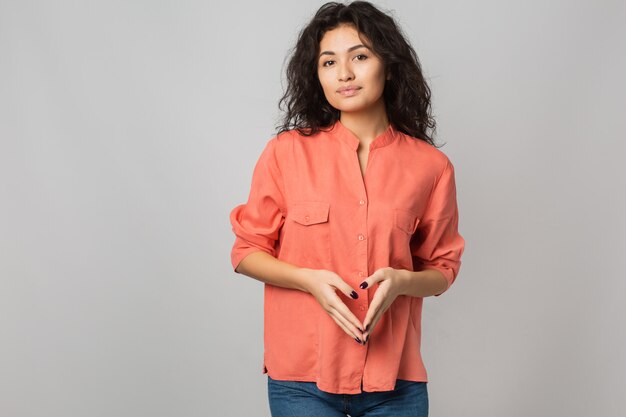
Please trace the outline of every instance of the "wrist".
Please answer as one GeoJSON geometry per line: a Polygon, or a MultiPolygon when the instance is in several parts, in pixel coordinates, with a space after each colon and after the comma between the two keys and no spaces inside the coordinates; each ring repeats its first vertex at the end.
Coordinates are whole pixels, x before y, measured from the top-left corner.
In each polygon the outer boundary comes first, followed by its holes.
{"type": "Polygon", "coordinates": [[[308,268],[299,267],[294,270],[294,276],[297,283],[298,289],[304,292],[311,293],[311,285],[310,287],[311,279],[311,274],[312,270],[308,268]]]}
{"type": "Polygon", "coordinates": [[[419,271],[412,271],[404,269],[398,269],[397,282],[398,280],[398,294],[407,296],[412,294],[414,291],[412,290],[416,283],[419,279],[419,271]]]}

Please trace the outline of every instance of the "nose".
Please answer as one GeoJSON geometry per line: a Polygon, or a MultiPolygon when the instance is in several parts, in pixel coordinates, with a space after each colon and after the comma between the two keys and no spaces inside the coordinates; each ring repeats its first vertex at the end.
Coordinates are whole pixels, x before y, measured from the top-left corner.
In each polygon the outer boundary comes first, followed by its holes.
{"type": "Polygon", "coordinates": [[[343,63],[339,68],[339,81],[346,81],[354,79],[354,75],[349,64],[350,63],[343,63]]]}

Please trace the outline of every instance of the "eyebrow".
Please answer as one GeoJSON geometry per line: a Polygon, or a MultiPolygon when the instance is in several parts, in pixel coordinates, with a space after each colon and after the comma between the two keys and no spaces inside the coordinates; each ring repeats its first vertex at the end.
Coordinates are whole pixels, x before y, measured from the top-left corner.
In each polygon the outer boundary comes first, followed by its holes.
{"type": "MultiPolygon", "coordinates": [[[[370,48],[362,44],[358,44],[348,48],[346,52],[350,52],[357,49],[362,48],[370,49],[370,48]]],[[[323,53],[322,51],[318,57],[318,59],[323,55],[334,55],[336,54],[332,51],[324,51],[323,53]]]]}

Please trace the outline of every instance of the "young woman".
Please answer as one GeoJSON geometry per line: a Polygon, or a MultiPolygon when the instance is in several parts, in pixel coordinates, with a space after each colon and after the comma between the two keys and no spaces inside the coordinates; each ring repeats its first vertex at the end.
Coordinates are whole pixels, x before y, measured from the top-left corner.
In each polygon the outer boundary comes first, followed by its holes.
{"type": "Polygon", "coordinates": [[[447,156],[435,146],[431,135],[436,125],[431,115],[430,94],[416,55],[392,17],[365,1],[356,1],[346,5],[333,2],[323,5],[300,34],[287,70],[288,87],[279,104],[286,103],[286,113],[278,134],[268,141],[254,169],[248,202],[232,209],[230,220],[236,237],[231,256],[234,271],[265,282],[263,374],[267,372],[269,404],[273,416],[426,416],[428,412],[427,375],[420,353],[422,298],[444,293],[458,276],[465,241],[459,233],[454,168],[447,156]]]}

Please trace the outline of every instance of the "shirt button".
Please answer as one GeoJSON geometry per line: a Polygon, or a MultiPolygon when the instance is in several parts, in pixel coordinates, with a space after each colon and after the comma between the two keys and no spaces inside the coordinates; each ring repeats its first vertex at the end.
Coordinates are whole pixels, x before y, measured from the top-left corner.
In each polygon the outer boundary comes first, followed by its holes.
{"type": "Polygon", "coordinates": [[[358,308],[362,311],[365,311],[366,310],[365,306],[362,305],[358,308]]]}
{"type": "Polygon", "coordinates": [[[360,200],[359,203],[360,205],[364,205],[365,203],[365,201],[364,200],[360,200]]]}
{"type": "Polygon", "coordinates": [[[307,214],[304,218],[306,222],[308,222],[310,218],[307,214]]]}
{"type": "Polygon", "coordinates": [[[365,236],[363,234],[359,234],[358,236],[358,240],[362,240],[361,241],[365,240],[365,236]]]}
{"type": "Polygon", "coordinates": [[[363,277],[364,275],[365,274],[361,271],[359,271],[358,274],[359,277],[363,277]]]}

